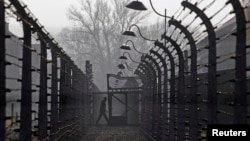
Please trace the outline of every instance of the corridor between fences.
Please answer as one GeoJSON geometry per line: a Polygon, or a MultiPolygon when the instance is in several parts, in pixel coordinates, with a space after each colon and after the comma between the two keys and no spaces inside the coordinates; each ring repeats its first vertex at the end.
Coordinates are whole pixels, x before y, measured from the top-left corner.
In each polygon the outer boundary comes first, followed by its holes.
{"type": "MultiPolygon", "coordinates": [[[[84,70],[75,64],[75,63],[23,3],[16,0],[0,0],[0,141],[11,140],[29,141],[34,140],[69,141],[92,140],[104,141],[119,140],[130,140],[181,141],[190,141],[207,140],[207,133],[208,125],[250,125],[250,33],[249,26],[250,18],[249,1],[245,5],[239,0],[228,0],[219,7],[216,0],[183,0],[179,9],[172,15],[166,24],[166,30],[159,34],[160,39],[148,39],[152,42],[151,49],[146,53],[141,53],[141,60],[137,62],[138,66],[133,71],[126,62],[126,67],[121,64],[117,67],[121,70],[127,69],[133,72],[133,76],[129,77],[119,74],[107,74],[107,92],[100,92],[93,80],[92,63],[86,59],[84,70]],[[98,110],[95,105],[99,105],[98,101],[102,97],[107,97],[108,120],[106,125],[95,126],[96,114],[98,110]],[[6,21],[6,15],[14,17],[21,26],[23,35],[19,36],[12,33],[6,21]],[[125,106],[124,111],[119,116],[115,108],[120,106],[114,104],[115,100],[125,106]]],[[[127,32],[132,33],[132,26],[136,26],[143,39],[147,39],[141,34],[139,26],[133,24],[127,32]]],[[[129,35],[135,36],[135,33],[129,35]]]]}

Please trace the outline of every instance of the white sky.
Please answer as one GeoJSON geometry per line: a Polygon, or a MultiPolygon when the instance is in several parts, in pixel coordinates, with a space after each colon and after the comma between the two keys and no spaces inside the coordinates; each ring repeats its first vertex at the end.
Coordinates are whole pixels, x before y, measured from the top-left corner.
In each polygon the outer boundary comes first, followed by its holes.
{"type": "MultiPolygon", "coordinates": [[[[54,32],[58,32],[64,27],[70,26],[70,23],[67,18],[66,14],[67,8],[71,5],[76,5],[78,4],[78,0],[22,0],[28,7],[31,11],[38,19],[42,25],[44,25],[47,30],[53,34],[54,32]]],[[[171,15],[182,5],[180,4],[182,0],[152,0],[154,6],[160,13],[164,14],[164,9],[166,8],[167,10],[167,15],[171,15]]],[[[149,0],[139,0],[144,3],[149,10],[151,10],[149,0]]],[[[159,17],[156,14],[152,13],[151,16],[155,17],[159,17]]]]}
{"type": "MultiPolygon", "coordinates": [[[[54,36],[58,34],[61,30],[62,28],[70,26],[70,22],[67,18],[66,14],[68,9],[70,5],[79,5],[78,0],[21,0],[27,5],[30,10],[43,26],[54,36]]],[[[164,14],[165,7],[167,10],[167,14],[168,16],[172,16],[178,9],[182,7],[180,3],[184,0],[152,0],[152,2],[155,8],[159,13],[164,14]]],[[[150,17],[148,17],[148,18],[150,22],[154,22],[157,18],[160,20],[164,20],[164,19],[153,12],[152,13],[150,17]]],[[[142,2],[143,2],[148,9],[152,11],[149,0],[138,0],[142,2]]],[[[217,3],[220,3],[225,4],[225,0],[218,0],[217,3]]],[[[204,5],[206,5],[206,2],[213,1],[211,0],[204,0],[204,5]]],[[[214,8],[211,8],[212,14],[214,8]]],[[[220,4],[216,7],[220,8],[220,4]]],[[[105,0],[108,1],[112,1],[110,0],[105,0]]],[[[195,0],[190,0],[193,1],[197,1],[195,0]]],[[[124,7],[125,9],[125,4],[124,7]]],[[[219,19],[221,18],[220,16],[219,19]]]]}
{"type": "Polygon", "coordinates": [[[27,5],[31,12],[32,12],[42,25],[44,25],[46,29],[50,32],[58,32],[62,29],[61,28],[69,26],[69,22],[66,16],[66,12],[68,7],[73,4],[77,4],[77,0],[21,0],[27,5]]]}

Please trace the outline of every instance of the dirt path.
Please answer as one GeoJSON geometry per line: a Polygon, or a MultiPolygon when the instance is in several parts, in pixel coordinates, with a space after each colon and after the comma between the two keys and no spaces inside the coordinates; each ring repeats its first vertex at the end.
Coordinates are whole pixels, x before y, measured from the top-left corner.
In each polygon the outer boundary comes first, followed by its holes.
{"type": "Polygon", "coordinates": [[[117,127],[99,126],[94,126],[96,127],[92,127],[87,133],[85,137],[80,140],[82,141],[149,141],[140,131],[138,127],[117,127]]]}

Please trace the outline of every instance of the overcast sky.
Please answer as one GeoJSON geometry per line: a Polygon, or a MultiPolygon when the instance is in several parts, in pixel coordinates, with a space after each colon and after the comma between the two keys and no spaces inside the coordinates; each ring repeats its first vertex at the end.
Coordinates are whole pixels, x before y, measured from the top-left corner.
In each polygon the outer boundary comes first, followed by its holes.
{"type": "Polygon", "coordinates": [[[69,26],[69,22],[66,16],[66,14],[67,8],[71,5],[76,5],[78,0],[22,0],[28,7],[35,16],[39,20],[41,24],[45,26],[46,29],[50,32],[58,32],[62,27],[66,27],[69,26]]]}
{"type": "MultiPolygon", "coordinates": [[[[67,8],[71,5],[76,5],[78,4],[78,0],[22,0],[39,20],[42,25],[44,25],[49,32],[59,32],[61,28],[65,27],[70,26],[70,23],[67,18],[66,14],[67,8]]],[[[164,9],[166,8],[168,12],[168,15],[172,15],[180,6],[180,4],[182,0],[152,0],[154,6],[160,13],[164,14],[164,9]]],[[[149,0],[139,0],[142,1],[147,7],[147,8],[151,10],[150,3],[149,5],[149,0]]],[[[157,17],[157,15],[153,13],[151,15],[155,17],[157,17]]]]}
{"type": "MultiPolygon", "coordinates": [[[[67,18],[66,14],[68,9],[70,5],[79,5],[79,0],[21,0],[25,3],[35,16],[46,29],[54,36],[58,34],[64,26],[65,27],[70,27],[70,22],[67,18]]],[[[178,9],[182,7],[180,3],[184,0],[152,0],[152,2],[155,8],[159,13],[164,14],[164,10],[167,9],[167,14],[168,16],[172,16],[178,9]]],[[[156,21],[157,18],[161,20],[164,20],[153,12],[152,12],[151,16],[147,18],[150,21],[156,21]]],[[[139,0],[144,3],[147,8],[152,11],[152,9],[150,5],[149,0],[139,0]]],[[[220,3],[224,5],[225,5],[225,1],[228,1],[226,0],[218,0],[216,4],[217,5],[216,7],[220,8],[219,2],[220,3]]],[[[205,0],[202,2],[205,5],[209,2],[213,1],[211,0],[205,0]]],[[[215,9],[210,7],[209,11],[213,13],[214,13],[215,9]]],[[[110,0],[105,0],[108,1],[112,1],[110,0]]],[[[195,0],[190,0],[193,1],[197,1],[195,0]]],[[[125,9],[125,4],[124,7],[125,9]]],[[[219,19],[221,18],[220,16],[219,19]]]]}

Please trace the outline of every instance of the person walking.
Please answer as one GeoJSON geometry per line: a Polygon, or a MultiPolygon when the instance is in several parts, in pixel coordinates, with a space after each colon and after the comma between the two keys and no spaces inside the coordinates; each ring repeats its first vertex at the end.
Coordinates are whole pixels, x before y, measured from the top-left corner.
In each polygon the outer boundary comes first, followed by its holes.
{"type": "Polygon", "coordinates": [[[96,122],[96,126],[103,115],[103,117],[104,117],[107,123],[110,123],[107,121],[109,121],[107,116],[106,113],[107,112],[106,107],[106,103],[107,99],[105,96],[101,102],[99,114],[99,116],[96,122]]]}

